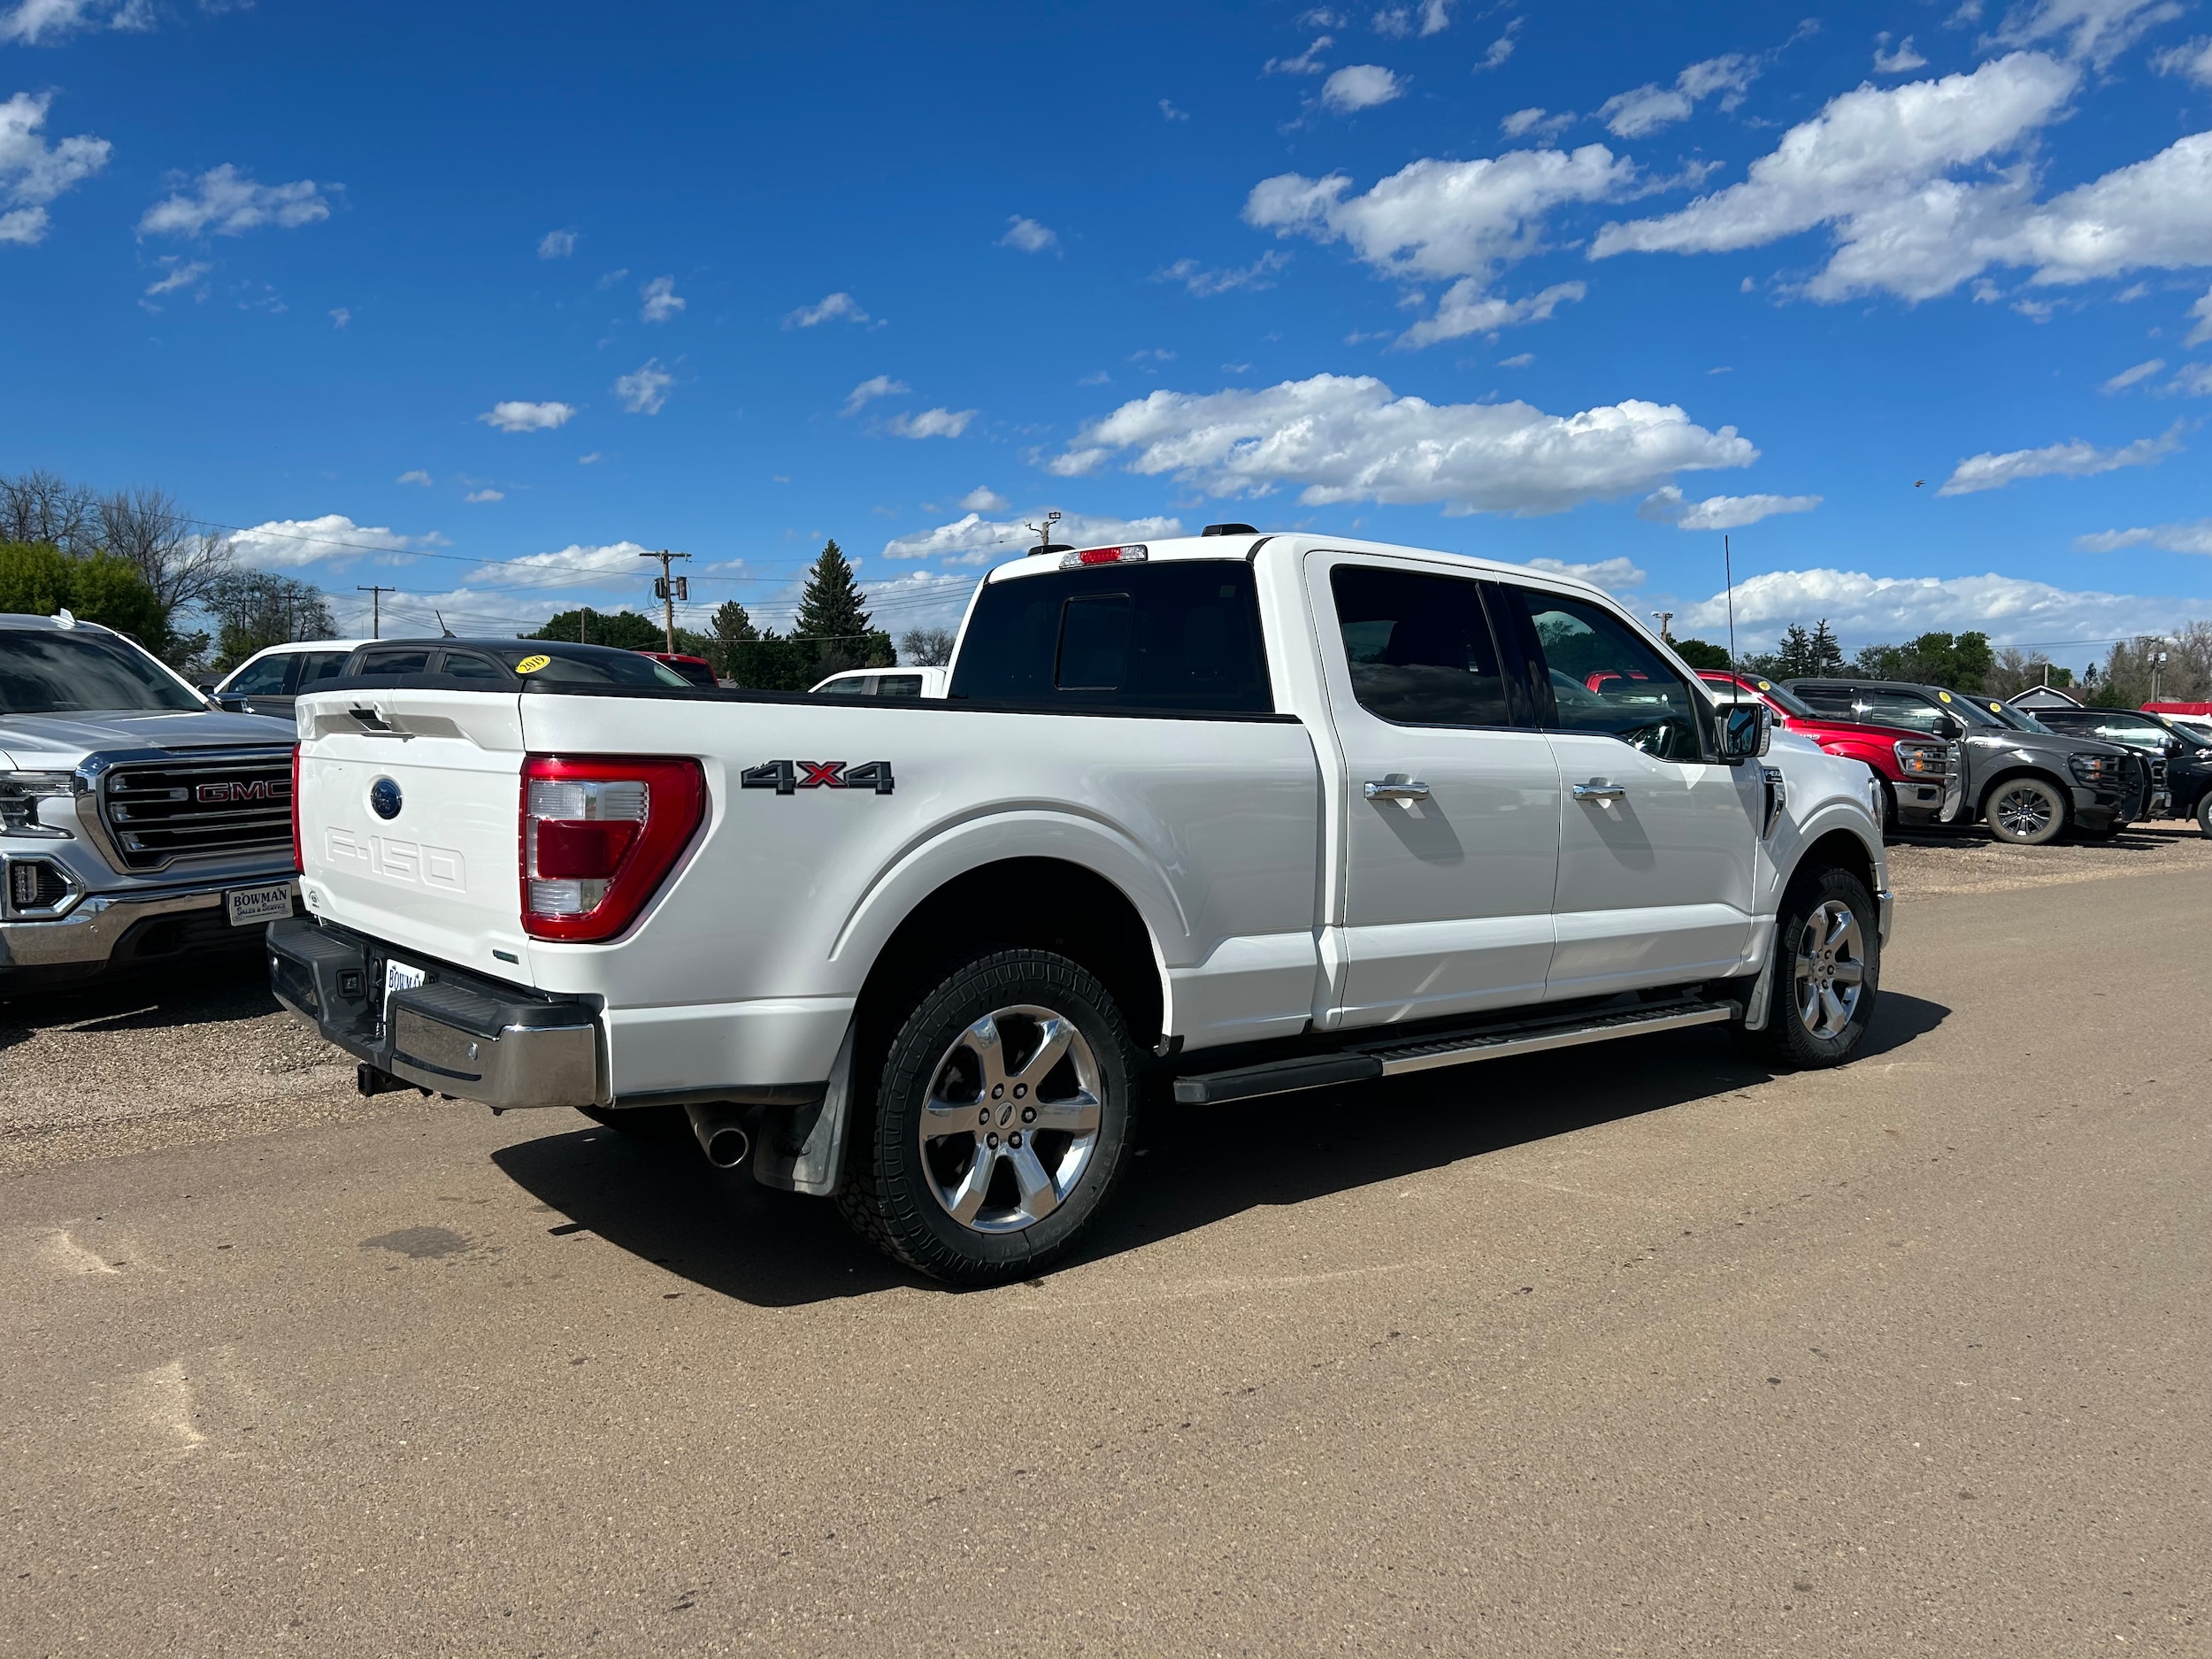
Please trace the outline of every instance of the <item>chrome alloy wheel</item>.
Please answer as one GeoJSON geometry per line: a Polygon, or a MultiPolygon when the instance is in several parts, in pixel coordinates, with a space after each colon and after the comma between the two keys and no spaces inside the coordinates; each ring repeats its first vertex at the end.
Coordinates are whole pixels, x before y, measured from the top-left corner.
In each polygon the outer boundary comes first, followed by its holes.
{"type": "Polygon", "coordinates": [[[1794,987],[1798,1015],[1806,1031],[1817,1038],[1832,1039],[1842,1034],[1855,1016],[1863,995],[1865,966],[1860,926],[1851,909],[1839,900],[1829,899],[1808,915],[1799,935],[1795,951],[1794,987]]]}
{"type": "Polygon", "coordinates": [[[1055,1211],[1080,1181],[1098,1141],[1102,1117],[1100,1070],[1092,1048],[1071,1019],[1042,1006],[1018,1005],[997,1010],[967,1026],[940,1057],[918,1118],[923,1166],[928,1186],[941,1207],[959,1225],[980,1233],[1021,1232],[1055,1211]]]}
{"type": "Polygon", "coordinates": [[[2001,793],[1993,803],[1991,815],[2000,831],[2010,838],[2025,841],[2039,837],[2049,828],[2054,816],[2048,795],[2036,788],[2016,787],[2001,793]]]}

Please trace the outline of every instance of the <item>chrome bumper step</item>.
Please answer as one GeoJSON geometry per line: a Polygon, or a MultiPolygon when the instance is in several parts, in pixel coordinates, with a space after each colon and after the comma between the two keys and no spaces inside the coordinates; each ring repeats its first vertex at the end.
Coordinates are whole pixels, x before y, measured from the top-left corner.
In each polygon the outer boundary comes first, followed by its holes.
{"type": "Polygon", "coordinates": [[[1686,997],[1668,1002],[1473,1028],[1414,1040],[1359,1044],[1332,1052],[1305,1054],[1263,1064],[1177,1078],[1173,1095],[1179,1104],[1210,1104],[1365,1080],[1721,1022],[1741,1016],[1740,1003],[1686,997]]]}

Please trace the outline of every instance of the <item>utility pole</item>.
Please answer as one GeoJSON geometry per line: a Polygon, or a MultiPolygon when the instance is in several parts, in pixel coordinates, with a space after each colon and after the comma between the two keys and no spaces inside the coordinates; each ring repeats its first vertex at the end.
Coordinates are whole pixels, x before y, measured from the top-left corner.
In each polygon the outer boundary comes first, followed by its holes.
{"type": "Polygon", "coordinates": [[[380,586],[367,586],[357,585],[357,591],[370,591],[373,596],[373,638],[380,638],[380,595],[385,592],[397,592],[396,588],[380,586]]]}
{"type": "Polygon", "coordinates": [[[2162,649],[2151,654],[2152,682],[2150,702],[2154,703],[2161,700],[2158,694],[2160,672],[2168,660],[2168,653],[2162,649]]]}
{"type": "Polygon", "coordinates": [[[1658,623],[1660,637],[1663,643],[1673,643],[1669,628],[1674,612],[1670,611],[1656,611],[1650,613],[1658,623]]]}
{"type": "Polygon", "coordinates": [[[664,549],[657,553],[641,552],[640,557],[659,559],[663,573],[655,582],[655,596],[664,602],[666,649],[671,656],[675,652],[672,614],[674,603],[680,598],[687,603],[687,578],[671,576],[671,561],[674,559],[689,559],[690,553],[673,553],[664,549]]]}

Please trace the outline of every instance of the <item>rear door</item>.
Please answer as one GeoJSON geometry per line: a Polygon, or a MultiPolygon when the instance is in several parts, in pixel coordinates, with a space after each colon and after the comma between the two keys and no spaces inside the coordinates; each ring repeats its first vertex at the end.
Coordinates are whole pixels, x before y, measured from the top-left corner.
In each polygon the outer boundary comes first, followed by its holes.
{"type": "Polygon", "coordinates": [[[1530,678],[1563,792],[1561,841],[1554,918],[1557,933],[1545,995],[1555,1001],[1728,974],[1740,968],[1752,939],[1755,867],[1764,794],[1760,767],[1718,764],[1705,700],[1624,618],[1588,597],[1502,583],[1496,591],[1511,617],[1514,642],[1527,664],[1542,670],[1530,678]]]}
{"type": "Polygon", "coordinates": [[[1308,557],[1308,580],[1329,691],[1331,716],[1346,765],[1340,1024],[1356,1027],[1540,1001],[1553,949],[1551,903],[1559,849],[1560,801],[1557,770],[1544,736],[1513,718],[1479,582],[1467,575],[1413,562],[1317,551],[1308,557]]]}

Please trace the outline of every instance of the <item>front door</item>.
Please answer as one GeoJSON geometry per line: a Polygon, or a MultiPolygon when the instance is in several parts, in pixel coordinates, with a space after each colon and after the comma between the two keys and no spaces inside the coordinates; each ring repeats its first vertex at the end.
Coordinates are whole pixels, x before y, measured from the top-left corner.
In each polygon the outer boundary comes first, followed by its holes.
{"type": "Polygon", "coordinates": [[[1405,1021],[1540,1001],[1553,946],[1551,902],[1557,863],[1560,804],[1557,769],[1544,735],[1513,718],[1478,581],[1414,562],[1317,552],[1308,561],[1310,591],[1321,633],[1332,717],[1346,768],[1340,915],[1343,969],[1334,1017],[1345,1027],[1405,1021]]]}
{"type": "Polygon", "coordinates": [[[1555,903],[1557,941],[1548,978],[1547,1000],[1555,1001],[1727,975],[1740,970],[1753,940],[1754,881],[1764,788],[1759,766],[1719,764],[1704,700],[1627,620],[1593,599],[1525,587],[1500,587],[1520,653],[1542,671],[1532,678],[1564,796],[1555,903]]]}

